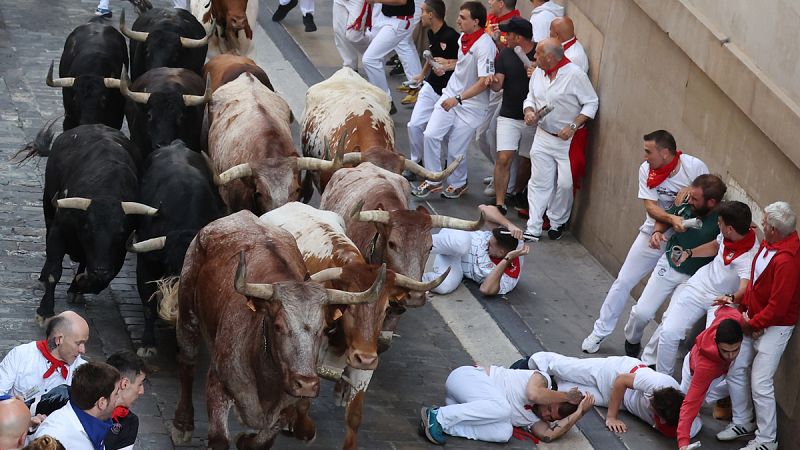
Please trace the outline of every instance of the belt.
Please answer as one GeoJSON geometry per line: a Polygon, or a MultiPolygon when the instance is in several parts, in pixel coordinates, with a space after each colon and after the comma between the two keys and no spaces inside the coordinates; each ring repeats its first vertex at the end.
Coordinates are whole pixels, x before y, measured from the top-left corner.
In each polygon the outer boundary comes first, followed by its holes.
{"type": "Polygon", "coordinates": [[[629,373],[632,374],[634,374],[638,369],[643,368],[647,368],[648,366],[644,364],[639,364],[631,369],[629,373]]]}
{"type": "Polygon", "coordinates": [[[410,16],[394,16],[396,19],[401,20],[405,20],[406,22],[405,30],[410,28],[410,21],[415,17],[412,15],[410,16]]]}
{"type": "Polygon", "coordinates": [[[548,134],[555,137],[559,137],[558,133],[553,133],[546,130],[540,126],[539,129],[548,134]]]}

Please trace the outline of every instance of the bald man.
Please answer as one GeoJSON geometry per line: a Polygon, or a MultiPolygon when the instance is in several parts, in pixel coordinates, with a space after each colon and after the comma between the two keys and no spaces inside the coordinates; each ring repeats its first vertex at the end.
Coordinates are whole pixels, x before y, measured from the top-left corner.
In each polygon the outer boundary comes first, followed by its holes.
{"type": "Polygon", "coordinates": [[[589,66],[587,55],[583,47],[576,37],[574,29],[574,24],[571,18],[565,16],[554,19],[550,25],[550,37],[558,39],[564,49],[566,57],[573,63],[579,66],[584,72],[588,74],[589,66]]]}
{"type": "Polygon", "coordinates": [[[0,450],[8,450],[19,449],[24,446],[30,420],[30,415],[27,407],[21,400],[4,396],[0,396],[0,450]]]}
{"type": "Polygon", "coordinates": [[[52,389],[64,384],[70,385],[75,369],[86,362],[81,357],[85,352],[85,345],[89,337],[89,328],[87,322],[75,312],[67,311],[55,316],[47,323],[46,332],[47,340],[35,341],[15,347],[0,361],[0,394],[8,394],[21,397],[28,403],[33,402],[52,389]]]}

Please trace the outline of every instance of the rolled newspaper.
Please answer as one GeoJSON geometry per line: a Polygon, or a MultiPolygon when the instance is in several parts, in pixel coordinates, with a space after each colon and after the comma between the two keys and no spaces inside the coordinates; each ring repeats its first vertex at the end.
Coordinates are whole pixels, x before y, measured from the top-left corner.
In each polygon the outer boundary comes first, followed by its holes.
{"type": "Polygon", "coordinates": [[[691,228],[698,229],[702,228],[702,221],[698,218],[693,218],[689,219],[684,219],[682,222],[683,227],[687,229],[691,228]]]}
{"type": "Polygon", "coordinates": [[[424,50],[423,55],[424,59],[430,64],[433,69],[438,70],[442,68],[442,65],[435,61],[430,50],[424,50]]]}
{"type": "Polygon", "coordinates": [[[517,55],[522,62],[525,67],[525,68],[529,68],[532,64],[532,63],[527,56],[523,50],[520,46],[515,46],[514,49],[515,54],[517,55]]]}

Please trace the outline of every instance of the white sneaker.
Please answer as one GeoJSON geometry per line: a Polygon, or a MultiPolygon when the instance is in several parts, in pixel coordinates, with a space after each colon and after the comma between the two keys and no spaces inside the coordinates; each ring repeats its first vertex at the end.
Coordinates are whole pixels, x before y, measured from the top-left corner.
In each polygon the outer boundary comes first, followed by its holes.
{"type": "Polygon", "coordinates": [[[755,422],[743,424],[736,424],[732,422],[727,425],[727,427],[719,432],[716,436],[719,441],[728,441],[737,439],[744,436],[752,434],[756,428],[755,422]]]}
{"type": "Polygon", "coordinates": [[[607,338],[598,336],[593,332],[585,338],[583,342],[581,347],[583,352],[588,353],[595,353],[599,350],[601,343],[607,338]]]}
{"type": "Polygon", "coordinates": [[[747,446],[740,449],[741,450],[778,450],[778,442],[765,442],[759,443],[754,439],[748,442],[747,446]]]}
{"type": "Polygon", "coordinates": [[[496,191],[493,182],[493,180],[491,180],[484,190],[483,192],[486,196],[490,197],[494,197],[496,195],[496,191]]]}
{"type": "Polygon", "coordinates": [[[490,184],[493,180],[493,176],[488,176],[483,178],[483,184],[487,184],[486,185],[490,184]]]}

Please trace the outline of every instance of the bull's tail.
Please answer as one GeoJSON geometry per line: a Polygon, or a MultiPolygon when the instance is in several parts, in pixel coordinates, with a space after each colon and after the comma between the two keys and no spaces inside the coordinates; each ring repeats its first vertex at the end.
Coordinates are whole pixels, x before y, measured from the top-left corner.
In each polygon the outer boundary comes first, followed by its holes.
{"type": "Polygon", "coordinates": [[[56,122],[63,116],[59,116],[52,119],[44,125],[42,129],[38,132],[34,140],[28,143],[11,157],[12,161],[21,155],[25,155],[18,162],[18,166],[35,156],[45,157],[50,156],[51,146],[55,133],[56,122]]]}
{"type": "Polygon", "coordinates": [[[175,276],[161,279],[156,281],[157,287],[157,292],[153,295],[161,297],[161,299],[158,310],[159,316],[164,320],[174,325],[177,323],[178,315],[178,297],[180,282],[179,277],[175,276]]]}

